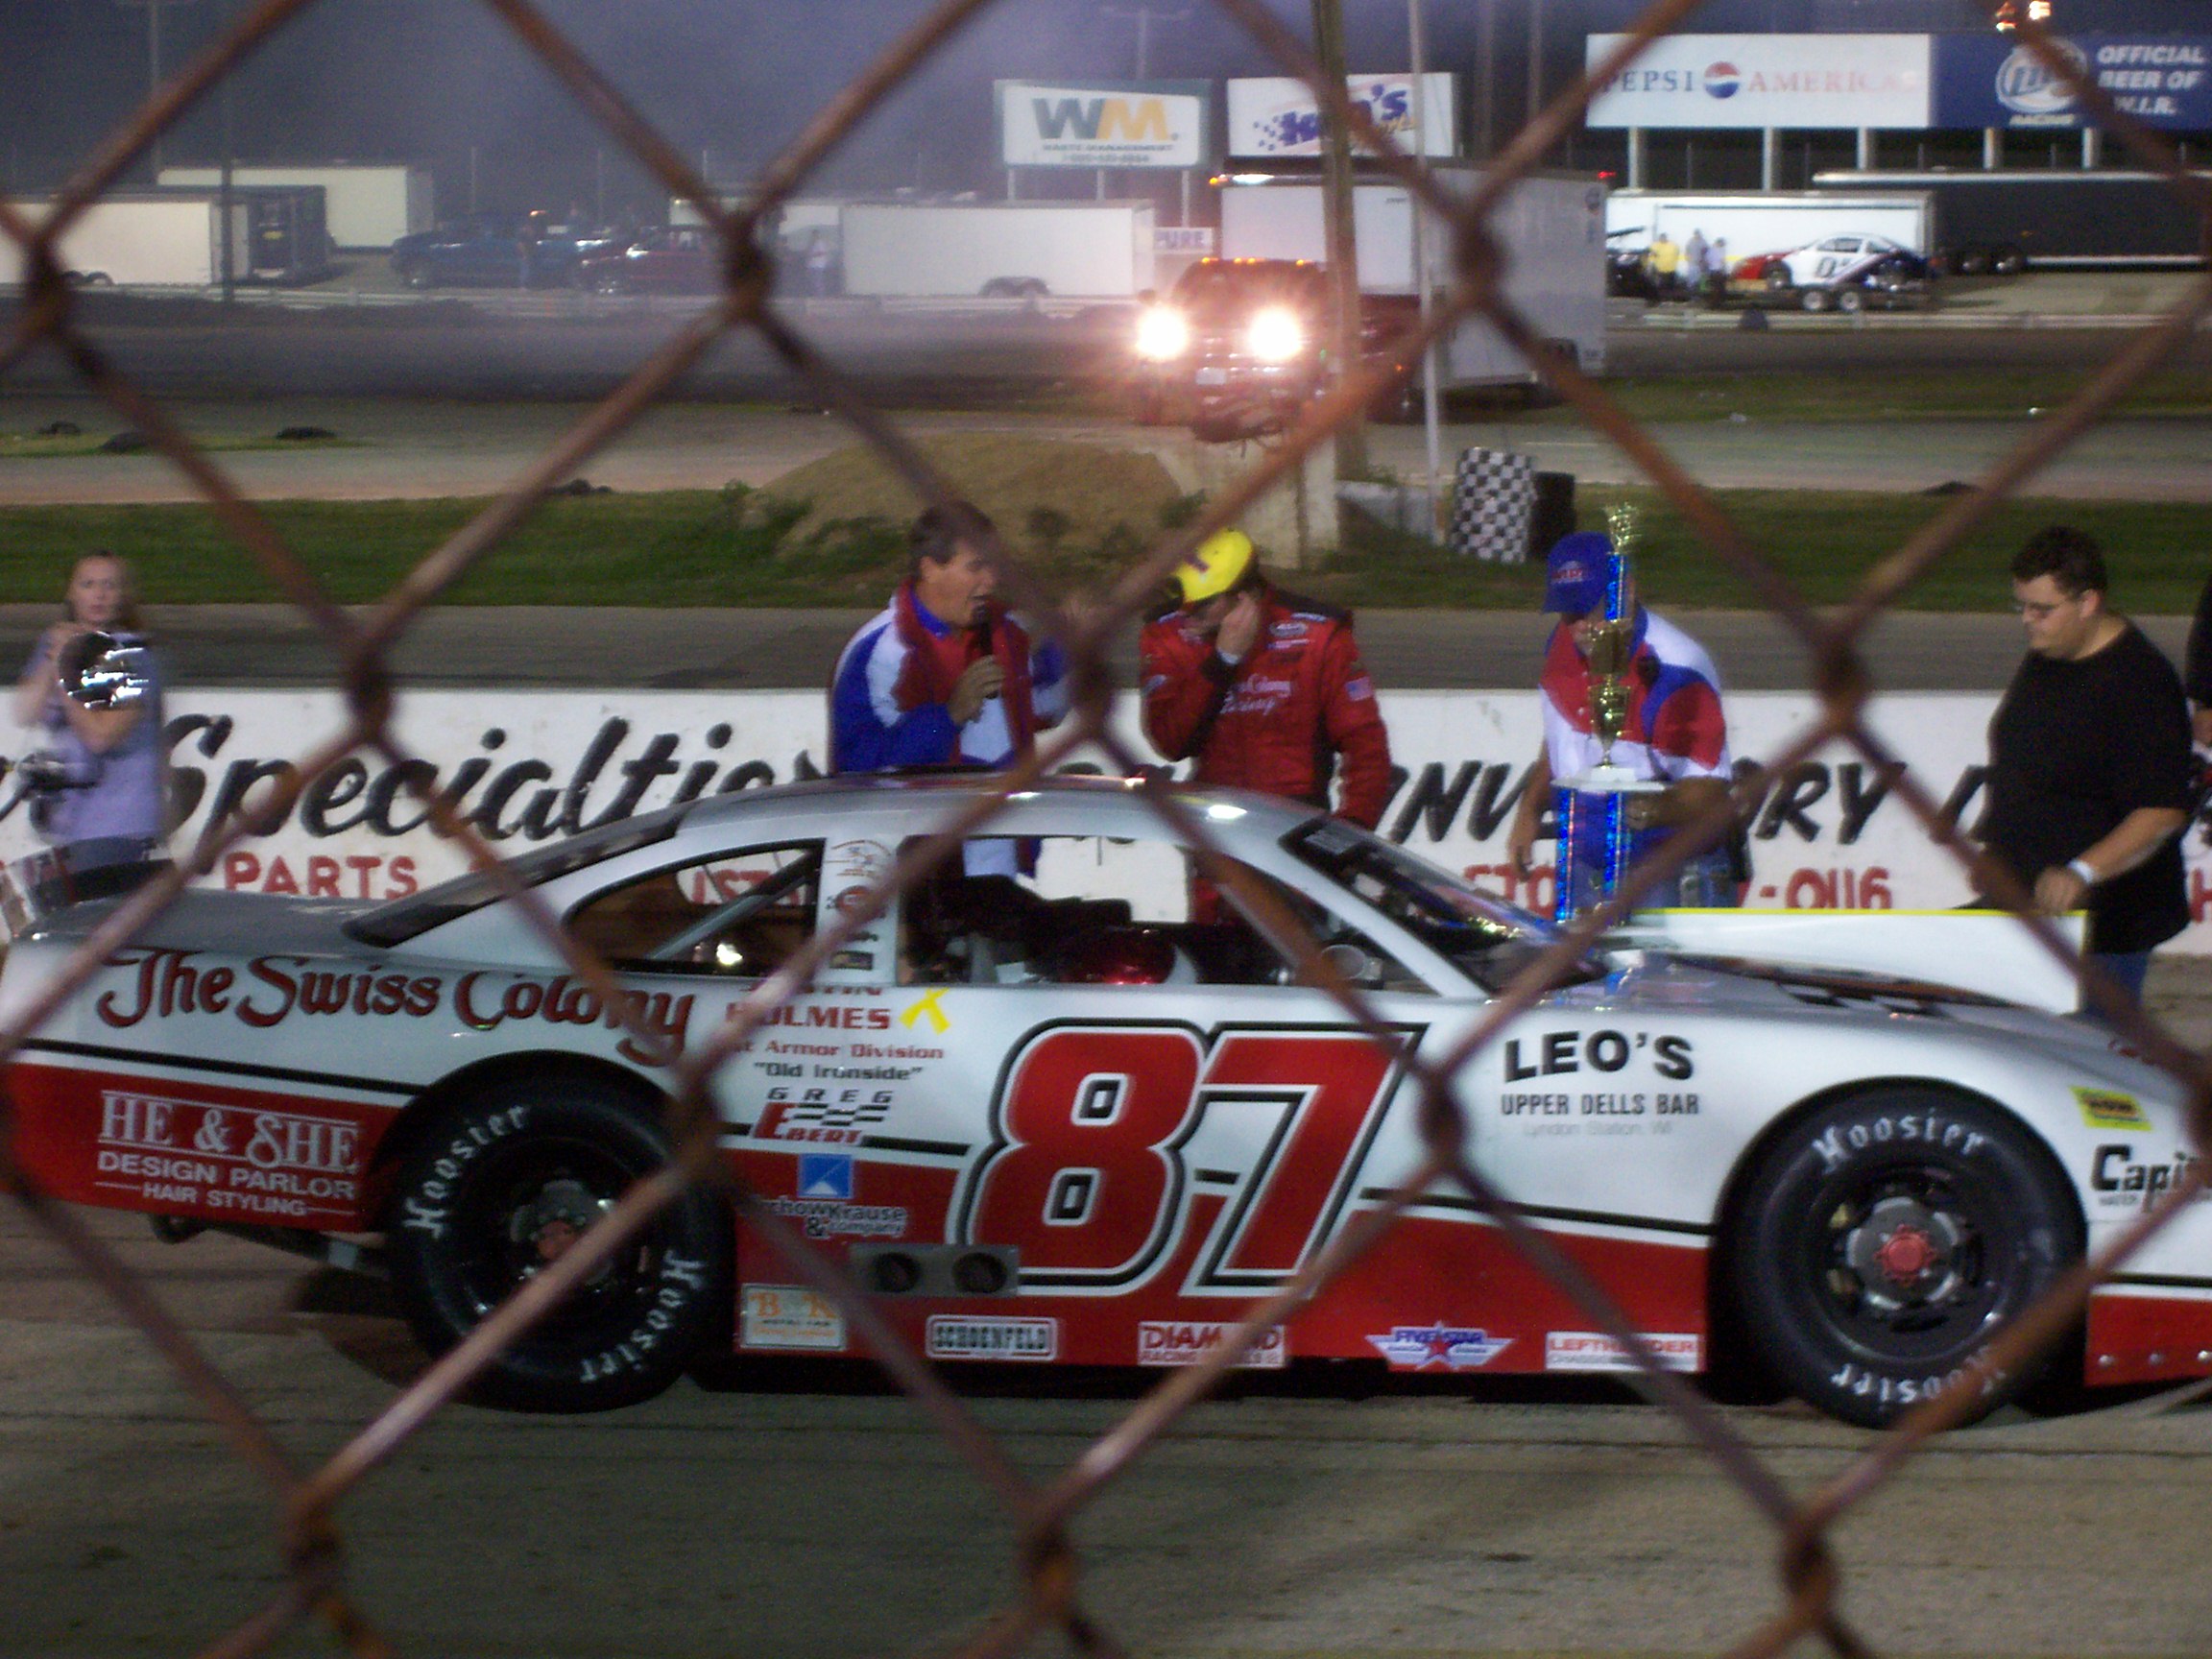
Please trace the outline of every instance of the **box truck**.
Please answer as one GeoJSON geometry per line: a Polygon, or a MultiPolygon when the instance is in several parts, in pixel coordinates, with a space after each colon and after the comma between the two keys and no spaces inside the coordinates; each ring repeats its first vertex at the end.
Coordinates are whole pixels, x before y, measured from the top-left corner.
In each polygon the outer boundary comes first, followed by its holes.
{"type": "Polygon", "coordinates": [[[839,208],[837,244],[845,294],[884,297],[1131,297],[1154,283],[1154,205],[1148,202],[1114,201],[844,204],[839,208]]]}
{"type": "MultiPolygon", "coordinates": [[[[109,194],[91,205],[62,235],[60,261],[73,279],[91,286],[210,288],[224,280],[225,216],[220,193],[178,190],[109,194]]],[[[244,283],[287,284],[317,280],[329,271],[321,189],[240,189],[231,191],[228,218],[231,278],[244,283]]],[[[0,283],[18,286],[23,280],[23,252],[12,239],[0,238],[0,283]]],[[[52,198],[20,198],[11,204],[34,221],[43,221],[52,208],[52,198]]]]}
{"type": "Polygon", "coordinates": [[[1645,251],[1662,230],[1679,246],[1698,231],[1707,243],[1724,239],[1730,260],[1803,248],[1835,234],[1879,235],[1923,257],[1933,253],[1935,217],[1931,194],[1923,189],[1889,188],[1847,194],[1834,191],[1791,192],[1672,192],[1627,190],[1613,192],[1606,204],[1608,242],[1623,252],[1645,251]]]}
{"type": "MultiPolygon", "coordinates": [[[[401,235],[432,228],[436,222],[434,186],[429,169],[416,166],[335,163],[320,165],[238,165],[232,169],[233,187],[319,187],[325,194],[326,232],[339,249],[386,251],[401,235]]],[[[214,166],[177,166],[162,168],[156,179],[160,187],[212,190],[221,186],[221,169],[214,166]]]]}
{"type": "MultiPolygon", "coordinates": [[[[1504,194],[1489,220],[1505,263],[1505,294],[1512,304],[1555,349],[1592,373],[1602,371],[1605,355],[1605,188],[1587,174],[1536,173],[1519,180],[1504,194]]],[[[1220,192],[1222,257],[1326,261],[1322,185],[1313,174],[1240,175],[1220,192]]],[[[1413,199],[1397,180],[1362,180],[1354,191],[1355,234],[1360,288],[1365,296],[1407,298],[1418,292],[1413,245],[1413,199]]],[[[1453,331],[1439,355],[1441,388],[1529,382],[1536,374],[1487,321],[1475,316],[1453,331]]],[[[1426,259],[1438,293],[1450,283],[1453,229],[1431,215],[1426,232],[1426,259]]],[[[1431,174],[1456,200],[1470,197],[1482,180],[1479,169],[1437,164],[1431,174]]]]}

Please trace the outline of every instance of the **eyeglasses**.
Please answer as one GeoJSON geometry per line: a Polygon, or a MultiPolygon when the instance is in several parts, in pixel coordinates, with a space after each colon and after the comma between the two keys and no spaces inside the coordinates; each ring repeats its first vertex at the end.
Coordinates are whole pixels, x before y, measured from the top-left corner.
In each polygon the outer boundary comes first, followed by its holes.
{"type": "Polygon", "coordinates": [[[2027,601],[2015,601],[2012,608],[2021,616],[2032,623],[2045,620],[2061,609],[2078,603],[2080,595],[2071,595],[2059,601],[2050,603],[2027,601]]]}

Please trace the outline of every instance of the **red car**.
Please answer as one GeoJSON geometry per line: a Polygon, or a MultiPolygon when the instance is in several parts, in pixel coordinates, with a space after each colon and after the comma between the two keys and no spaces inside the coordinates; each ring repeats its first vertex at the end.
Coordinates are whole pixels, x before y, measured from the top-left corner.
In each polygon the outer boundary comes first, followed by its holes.
{"type": "Polygon", "coordinates": [[[617,243],[578,262],[577,280],[580,286],[600,294],[712,294],[720,289],[723,274],[722,252],[713,232],[703,227],[666,227],[646,229],[625,243],[617,243]]]}

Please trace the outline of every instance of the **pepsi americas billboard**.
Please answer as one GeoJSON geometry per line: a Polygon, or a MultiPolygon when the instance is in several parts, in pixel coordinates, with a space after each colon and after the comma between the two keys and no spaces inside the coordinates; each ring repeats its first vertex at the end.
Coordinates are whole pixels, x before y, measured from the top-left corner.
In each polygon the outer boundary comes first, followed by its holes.
{"type": "MultiPolygon", "coordinates": [[[[2034,52],[2015,39],[1996,36],[1947,35],[1935,37],[1936,93],[1934,126],[1948,129],[2077,129],[2094,123],[2072,85],[2056,75],[2034,52]]],[[[2059,39],[2061,50],[2125,112],[2151,126],[2179,131],[2212,131],[2212,36],[2077,36],[2059,39]]]]}
{"type": "MultiPolygon", "coordinates": [[[[1861,128],[1926,128],[1931,105],[1931,36],[1852,34],[1848,35],[1676,35],[1654,40],[1623,70],[1597,86],[1586,120],[1591,128],[1851,130],[1861,128]]],[[[1588,36],[1586,68],[1594,74],[1625,37],[1618,35],[1588,36]]]]}

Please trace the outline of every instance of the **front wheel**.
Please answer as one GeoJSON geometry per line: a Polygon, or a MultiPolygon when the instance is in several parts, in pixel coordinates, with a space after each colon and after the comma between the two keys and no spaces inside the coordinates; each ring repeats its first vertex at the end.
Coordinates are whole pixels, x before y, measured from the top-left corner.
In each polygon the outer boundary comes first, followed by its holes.
{"type": "Polygon", "coordinates": [[[1801,303],[1804,310],[1811,313],[1821,313],[1829,309],[1834,298],[1826,288],[1809,287],[1802,291],[1801,303]]]}
{"type": "Polygon", "coordinates": [[[1839,310],[1846,314],[1858,314],[1864,309],[1866,301],[1863,292],[1855,288],[1845,288],[1837,295],[1837,303],[1839,310]]]}
{"type": "MultiPolygon", "coordinates": [[[[526,1282],[560,1258],[631,1186],[668,1161],[669,1147],[646,1099],[588,1079],[556,1076],[543,1082],[513,1082],[449,1106],[403,1159],[395,1181],[386,1235],[395,1296],[420,1342],[435,1357],[448,1350],[526,1282]]],[[[588,1411],[623,1406],[656,1396],[678,1379],[729,1311],[732,1249],[727,1207],[717,1194],[694,1188],[665,1209],[478,1376],[477,1399],[525,1410],[588,1411]]]]}
{"type": "Polygon", "coordinates": [[[1791,286],[1791,275],[1787,267],[1777,265],[1768,269],[1764,277],[1764,284],[1767,291],[1774,293],[1782,292],[1791,286]]]}
{"type": "Polygon", "coordinates": [[[1967,1369],[2000,1329],[2034,1301],[2082,1251],[2082,1224],[2070,1189],[2048,1150],[2015,1119],[1990,1105],[1928,1088],[1895,1087],[1867,1091],[1807,1115],[1767,1150],[1746,1183],[1723,1258],[1736,1320],[1756,1356],[1778,1382],[1825,1412],[1861,1426],[1883,1428],[1921,1401],[1960,1384],[1979,1389],[1967,1421],[1991,1411],[2031,1384],[2041,1364],[1986,1379],[1967,1369]]]}

